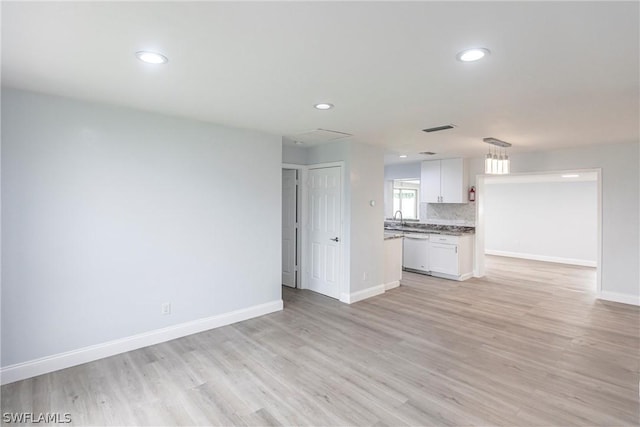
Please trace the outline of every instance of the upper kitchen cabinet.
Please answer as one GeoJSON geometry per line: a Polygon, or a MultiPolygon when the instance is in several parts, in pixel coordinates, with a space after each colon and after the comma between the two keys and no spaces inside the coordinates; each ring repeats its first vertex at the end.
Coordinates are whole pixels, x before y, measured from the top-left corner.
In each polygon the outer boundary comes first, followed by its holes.
{"type": "Polygon", "coordinates": [[[467,169],[464,159],[460,158],[448,159],[428,161],[423,161],[421,168],[421,201],[429,203],[467,203],[467,197],[466,187],[467,181],[467,169]]]}

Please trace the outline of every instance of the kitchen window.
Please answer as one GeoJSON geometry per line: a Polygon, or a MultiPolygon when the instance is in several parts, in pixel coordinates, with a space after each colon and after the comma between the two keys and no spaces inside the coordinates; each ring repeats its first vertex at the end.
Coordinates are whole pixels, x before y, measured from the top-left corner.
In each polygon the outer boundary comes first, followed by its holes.
{"type": "Polygon", "coordinates": [[[419,190],[419,183],[417,188],[407,188],[413,185],[410,183],[404,182],[397,180],[399,181],[394,182],[393,195],[393,212],[401,211],[403,219],[409,219],[418,220],[418,210],[419,202],[418,198],[419,190]]]}

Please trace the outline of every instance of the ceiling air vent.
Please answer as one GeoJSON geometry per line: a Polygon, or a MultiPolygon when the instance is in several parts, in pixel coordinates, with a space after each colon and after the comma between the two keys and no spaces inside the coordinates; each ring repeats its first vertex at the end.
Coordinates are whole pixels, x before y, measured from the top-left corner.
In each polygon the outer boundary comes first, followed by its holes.
{"type": "Polygon", "coordinates": [[[427,151],[423,152],[420,152],[420,154],[425,155],[429,155],[429,156],[437,154],[438,153],[427,151]]]}
{"type": "Polygon", "coordinates": [[[428,133],[433,132],[441,131],[450,129],[454,128],[454,125],[442,125],[444,126],[440,126],[424,129],[423,130],[423,131],[428,133]]]}

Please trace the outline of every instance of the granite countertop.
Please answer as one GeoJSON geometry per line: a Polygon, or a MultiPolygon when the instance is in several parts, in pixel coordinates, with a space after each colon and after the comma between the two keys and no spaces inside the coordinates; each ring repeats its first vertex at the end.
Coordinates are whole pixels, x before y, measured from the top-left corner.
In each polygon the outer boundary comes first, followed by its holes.
{"type": "Polygon", "coordinates": [[[385,239],[388,233],[418,233],[435,234],[452,235],[457,236],[475,234],[475,227],[463,226],[440,225],[432,224],[413,223],[407,224],[408,223],[401,224],[398,222],[385,221],[384,225],[385,231],[385,239]]]}

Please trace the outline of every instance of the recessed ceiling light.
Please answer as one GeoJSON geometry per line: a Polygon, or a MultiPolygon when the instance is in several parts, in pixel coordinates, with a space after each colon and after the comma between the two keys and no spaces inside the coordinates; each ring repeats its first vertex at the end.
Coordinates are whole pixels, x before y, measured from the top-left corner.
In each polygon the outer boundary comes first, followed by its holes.
{"type": "Polygon", "coordinates": [[[334,105],[329,103],[319,103],[314,105],[315,108],[321,110],[326,110],[330,109],[334,107],[334,105]]]}
{"type": "Polygon", "coordinates": [[[467,62],[476,61],[491,53],[488,49],[484,48],[473,48],[471,49],[467,49],[458,53],[456,57],[459,61],[467,62]]]}
{"type": "Polygon", "coordinates": [[[577,178],[580,176],[577,174],[564,174],[560,176],[563,178],[577,178]]]}
{"type": "Polygon", "coordinates": [[[403,154],[398,156],[401,158],[407,158],[407,155],[405,154],[403,154]]]}
{"type": "Polygon", "coordinates": [[[136,57],[140,60],[146,63],[153,64],[163,64],[168,62],[168,58],[163,55],[159,53],[147,51],[140,51],[136,53],[136,57]]]}

